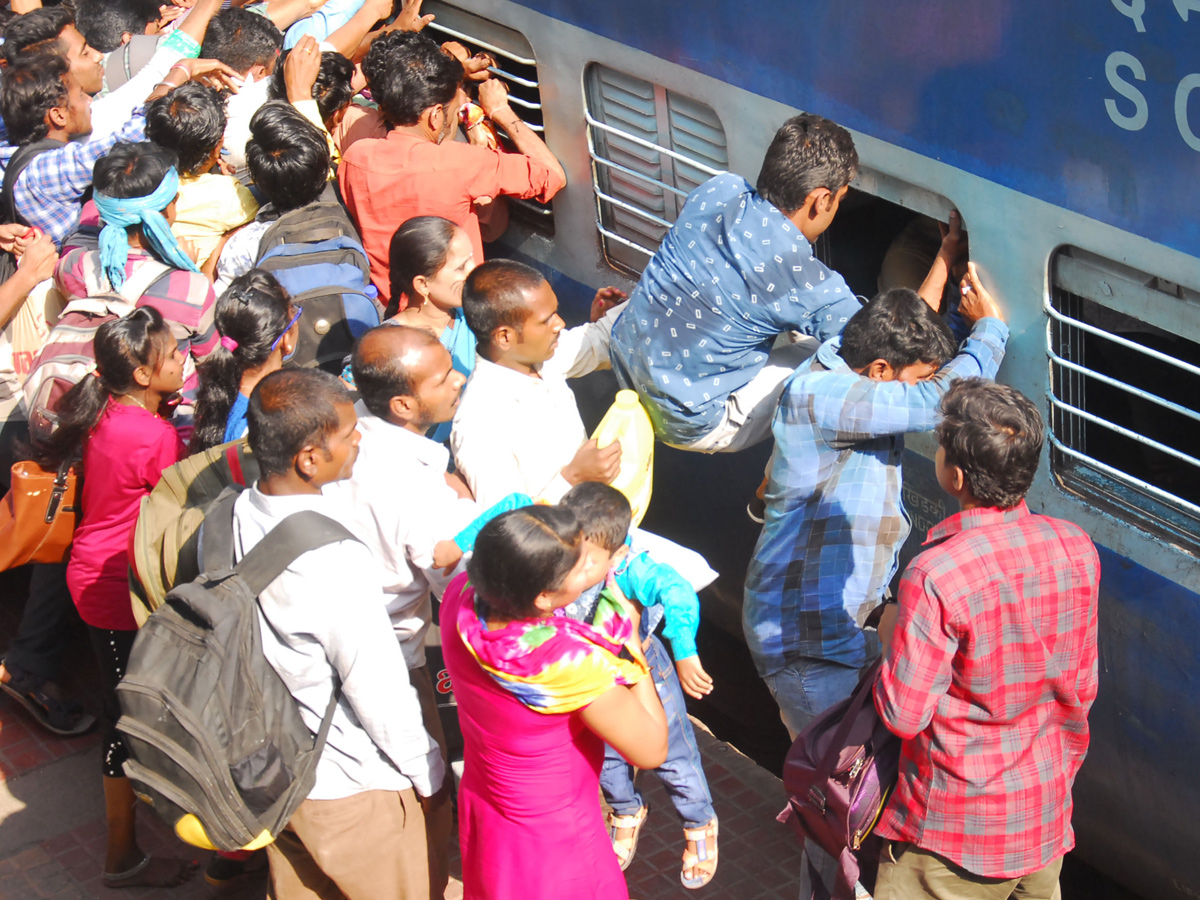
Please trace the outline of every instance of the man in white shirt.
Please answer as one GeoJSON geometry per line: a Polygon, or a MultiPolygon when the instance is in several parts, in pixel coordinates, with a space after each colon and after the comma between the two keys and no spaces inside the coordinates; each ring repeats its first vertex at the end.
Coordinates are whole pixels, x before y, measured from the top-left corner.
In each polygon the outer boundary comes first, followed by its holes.
{"type": "MultiPolygon", "coordinates": [[[[381,590],[382,577],[371,551],[359,541],[343,541],[302,555],[259,597],[264,655],[289,688],[308,727],[315,733],[333,690],[342,692],[311,792],[269,850],[273,896],[278,900],[315,897],[354,900],[426,900],[430,894],[423,807],[441,788],[445,772],[440,749],[424,729],[418,697],[410,683],[403,655],[388,626],[381,590]]],[[[337,503],[320,492],[325,485],[351,476],[358,450],[357,418],[345,388],[332,376],[312,369],[274,372],[255,387],[248,409],[249,442],[261,470],[258,482],[238,499],[234,511],[235,545],[239,558],[290,514],[311,509],[340,519],[337,503]]]]}
{"type": "MultiPolygon", "coordinates": [[[[382,567],[387,613],[409,668],[409,678],[418,693],[427,731],[445,749],[432,680],[426,665],[424,643],[432,619],[431,590],[442,591],[450,578],[441,568],[459,556],[452,539],[481,512],[457,478],[447,479],[449,453],[443,445],[424,436],[431,426],[451,419],[457,407],[465,377],[453,368],[450,352],[430,332],[405,326],[379,326],[362,336],[352,357],[352,370],[361,399],[355,408],[362,437],[352,476],[328,485],[322,493],[338,501],[349,516],[341,521],[366,544],[382,567]]],[[[448,882],[452,813],[448,792],[444,792],[426,807],[426,825],[430,856],[431,897],[441,898],[448,882]]]]}
{"type": "Polygon", "coordinates": [[[612,288],[598,293],[591,323],[567,330],[558,312],[557,296],[542,275],[530,267],[510,260],[492,260],[477,267],[466,280],[463,295],[464,315],[477,339],[477,361],[454,419],[451,445],[458,468],[479,504],[486,509],[513,491],[555,503],[575,484],[585,481],[611,482],[620,467],[620,447],[617,441],[600,450],[587,436],[575,398],[565,379],[609,368],[608,347],[612,325],[625,304],[605,310],[605,299],[614,299],[612,288]]]}

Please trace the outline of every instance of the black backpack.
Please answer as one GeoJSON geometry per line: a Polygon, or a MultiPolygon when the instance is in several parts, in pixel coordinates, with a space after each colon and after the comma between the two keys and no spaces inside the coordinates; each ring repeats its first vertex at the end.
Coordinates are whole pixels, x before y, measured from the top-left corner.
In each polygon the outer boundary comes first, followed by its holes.
{"type": "Polygon", "coordinates": [[[219,498],[204,523],[203,544],[204,572],[196,581],[176,587],[140,630],[134,642],[126,673],[117,690],[123,715],[117,723],[130,752],[124,769],[139,797],[150,803],[183,841],[209,850],[257,849],[272,842],[313,788],[317,766],[340,695],[336,684],[315,739],[303,721],[293,696],[262,653],[257,598],[299,555],[353,537],[340,523],[310,510],[286,517],[234,567],[232,507],[238,493],[230,489],[219,498]]]}
{"type": "Polygon", "coordinates": [[[303,309],[296,352],[288,364],[303,367],[319,367],[340,375],[343,360],[363,333],[380,323],[380,310],[370,278],[369,262],[359,237],[344,208],[334,199],[323,199],[282,215],[265,230],[260,242],[256,267],[272,273],[291,296],[292,302],[303,309]]]}

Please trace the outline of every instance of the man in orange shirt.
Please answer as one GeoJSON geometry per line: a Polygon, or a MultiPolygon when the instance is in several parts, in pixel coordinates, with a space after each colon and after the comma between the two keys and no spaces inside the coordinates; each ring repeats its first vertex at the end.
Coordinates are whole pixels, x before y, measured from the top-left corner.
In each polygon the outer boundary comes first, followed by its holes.
{"type": "Polygon", "coordinates": [[[504,195],[548,201],[566,184],[565,171],[543,142],[510,108],[504,83],[492,78],[480,83],[478,100],[485,114],[509,135],[518,152],[512,153],[452,140],[466,94],[462,91],[463,63],[443,51],[430,39],[416,32],[397,32],[375,39],[362,65],[373,97],[390,129],[385,138],[358,140],[347,150],[338,174],[343,197],[358,227],[371,264],[371,276],[384,304],[390,299],[389,246],[394,230],[412,216],[440,215],[467,230],[478,263],[483,261],[479,211],[504,195]]]}

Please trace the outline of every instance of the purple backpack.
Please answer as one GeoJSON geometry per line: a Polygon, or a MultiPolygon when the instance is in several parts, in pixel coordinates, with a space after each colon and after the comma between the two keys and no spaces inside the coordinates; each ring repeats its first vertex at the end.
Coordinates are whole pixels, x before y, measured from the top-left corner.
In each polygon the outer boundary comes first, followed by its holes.
{"type": "Polygon", "coordinates": [[[886,728],[873,706],[872,694],[881,664],[879,660],[867,669],[850,697],[822,712],[797,736],[784,762],[783,780],[790,802],[778,819],[792,824],[801,838],[813,841],[838,861],[838,880],[828,891],[809,859],[809,873],[815,900],[854,900],[856,880],[873,893],[881,840],[871,833],[897,781],[901,741],[886,728]]]}

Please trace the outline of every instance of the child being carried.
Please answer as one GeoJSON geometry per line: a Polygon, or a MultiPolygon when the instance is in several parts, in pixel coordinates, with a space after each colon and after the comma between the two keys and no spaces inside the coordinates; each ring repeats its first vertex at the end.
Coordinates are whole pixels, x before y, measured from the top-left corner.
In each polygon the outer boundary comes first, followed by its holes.
{"type": "MultiPolygon", "coordinates": [[[[631,512],[627,499],[615,488],[595,482],[583,482],[570,489],[559,504],[573,511],[583,527],[586,553],[590,555],[592,587],[555,613],[592,624],[605,586],[612,583],[628,598],[642,605],[640,636],[656,690],[666,712],[669,732],[667,760],[656,770],[683,821],[686,844],[680,882],[693,890],[711,881],[717,865],[717,822],[693,729],[687,715],[683,690],[698,698],[712,691],[712,680],[701,666],[696,650],[695,638],[699,622],[699,598],[690,584],[671,566],[655,562],[630,532],[631,512]],[[664,634],[675,652],[676,664],[654,631],[665,618],[664,634]]],[[[631,863],[648,807],[633,783],[634,769],[608,746],[599,784],[612,811],[608,821],[613,847],[623,870],[631,863]]]]}

